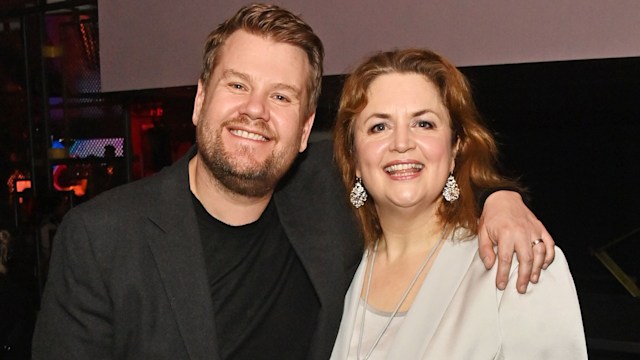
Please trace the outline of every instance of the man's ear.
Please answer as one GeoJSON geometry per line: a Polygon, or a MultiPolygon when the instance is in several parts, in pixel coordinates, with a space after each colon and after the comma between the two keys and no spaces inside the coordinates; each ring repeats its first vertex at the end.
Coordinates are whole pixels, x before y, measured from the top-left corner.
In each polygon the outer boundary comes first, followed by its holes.
{"type": "Polygon", "coordinates": [[[192,123],[197,126],[198,121],[200,117],[200,113],[201,113],[205,98],[205,86],[201,80],[198,81],[197,92],[194,101],[194,107],[192,117],[192,123]]]}
{"type": "Polygon", "coordinates": [[[303,152],[307,147],[310,134],[315,118],[316,113],[314,112],[309,115],[309,116],[304,122],[302,130],[301,142],[300,145],[299,152],[303,152]]]}

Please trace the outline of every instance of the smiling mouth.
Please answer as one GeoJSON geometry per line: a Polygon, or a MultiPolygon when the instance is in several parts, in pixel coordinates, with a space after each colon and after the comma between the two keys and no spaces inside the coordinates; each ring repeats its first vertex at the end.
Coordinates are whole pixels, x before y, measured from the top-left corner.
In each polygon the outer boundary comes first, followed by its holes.
{"type": "Polygon", "coordinates": [[[237,136],[243,138],[251,140],[266,142],[270,140],[269,139],[259,134],[246,131],[245,130],[233,129],[234,130],[229,130],[232,134],[237,136]]]}
{"type": "Polygon", "coordinates": [[[384,171],[389,174],[397,173],[401,173],[416,172],[421,170],[425,167],[424,166],[423,164],[415,163],[407,163],[403,164],[396,164],[388,166],[384,168],[384,171]]]}

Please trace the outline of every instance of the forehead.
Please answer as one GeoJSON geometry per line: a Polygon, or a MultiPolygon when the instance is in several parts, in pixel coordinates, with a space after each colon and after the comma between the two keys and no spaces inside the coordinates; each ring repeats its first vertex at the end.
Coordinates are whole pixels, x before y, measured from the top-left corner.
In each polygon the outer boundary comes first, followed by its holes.
{"type": "Polygon", "coordinates": [[[242,30],[238,30],[229,36],[222,47],[219,59],[213,73],[222,74],[228,70],[232,70],[243,73],[257,80],[264,81],[282,83],[298,87],[303,90],[310,71],[310,65],[305,52],[299,47],[289,44],[275,41],[267,37],[252,34],[242,30]]]}
{"type": "Polygon", "coordinates": [[[391,73],[378,76],[370,85],[367,91],[368,102],[367,107],[371,105],[380,106],[391,106],[395,105],[414,106],[428,106],[432,108],[444,109],[444,105],[442,101],[438,90],[434,84],[426,77],[422,75],[413,73],[391,73]]]}

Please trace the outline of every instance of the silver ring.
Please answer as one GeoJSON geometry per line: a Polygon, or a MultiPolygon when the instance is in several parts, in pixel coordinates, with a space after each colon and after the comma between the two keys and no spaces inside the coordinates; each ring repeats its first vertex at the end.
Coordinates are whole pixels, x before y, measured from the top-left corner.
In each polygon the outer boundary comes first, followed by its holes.
{"type": "Polygon", "coordinates": [[[543,243],[543,240],[541,239],[537,239],[531,242],[531,246],[533,247],[538,244],[541,243],[543,243]]]}

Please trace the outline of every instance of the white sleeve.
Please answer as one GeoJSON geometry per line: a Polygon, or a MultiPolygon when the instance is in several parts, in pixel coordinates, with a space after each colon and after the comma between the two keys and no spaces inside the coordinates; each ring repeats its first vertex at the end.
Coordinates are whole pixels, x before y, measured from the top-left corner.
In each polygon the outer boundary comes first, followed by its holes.
{"type": "Polygon", "coordinates": [[[519,294],[515,289],[517,269],[512,270],[512,275],[507,287],[502,294],[499,307],[499,311],[502,341],[502,347],[501,351],[504,359],[533,359],[560,360],[587,359],[586,343],[579,304],[575,287],[566,259],[562,251],[556,247],[555,261],[546,269],[542,271],[539,282],[535,284],[530,284],[526,294],[519,294]]]}

